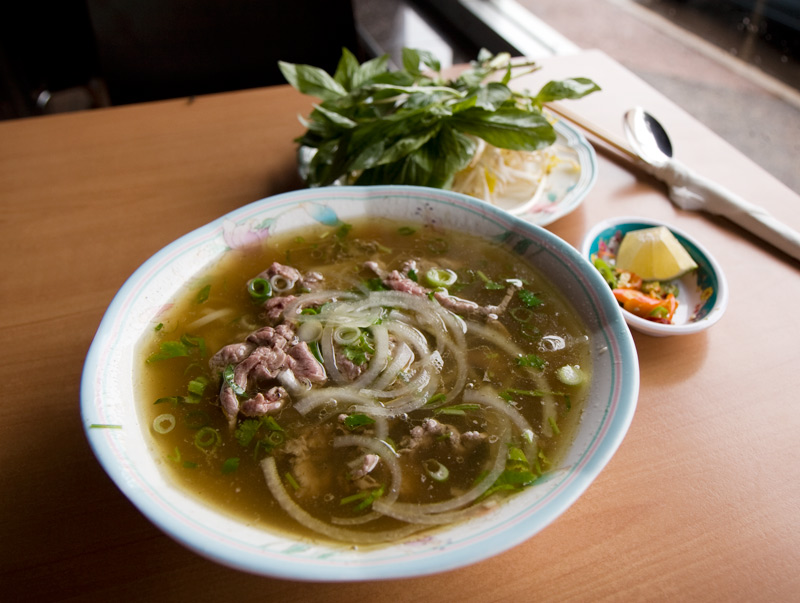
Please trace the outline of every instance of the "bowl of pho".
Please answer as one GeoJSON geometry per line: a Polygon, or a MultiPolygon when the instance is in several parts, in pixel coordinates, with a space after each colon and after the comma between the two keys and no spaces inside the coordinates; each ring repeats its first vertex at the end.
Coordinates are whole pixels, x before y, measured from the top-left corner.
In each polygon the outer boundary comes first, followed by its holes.
{"type": "Polygon", "coordinates": [[[595,268],[572,247],[548,231],[467,196],[444,190],[404,186],[307,188],[249,204],[173,242],[144,263],[120,289],[103,318],[86,359],[81,392],[83,425],[96,457],[122,492],[157,527],[196,553],[241,571],[287,579],[323,581],[372,580],[426,575],[473,564],[521,543],[554,522],[585,491],[619,447],[633,416],[640,382],[633,340],[610,291],[595,268]]]}

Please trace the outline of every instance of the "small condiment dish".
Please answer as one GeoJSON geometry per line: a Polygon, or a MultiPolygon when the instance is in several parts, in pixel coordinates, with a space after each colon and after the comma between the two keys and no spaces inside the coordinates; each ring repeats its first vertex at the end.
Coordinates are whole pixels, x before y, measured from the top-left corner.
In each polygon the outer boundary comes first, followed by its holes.
{"type": "Polygon", "coordinates": [[[594,226],[584,237],[581,247],[581,254],[591,261],[602,244],[618,244],[627,232],[657,226],[667,226],[694,260],[698,267],[690,271],[675,281],[679,290],[677,297],[679,305],[671,324],[659,323],[639,317],[624,309],[620,308],[626,322],[631,328],[648,335],[659,337],[693,334],[708,328],[717,322],[725,312],[728,301],[728,291],[727,282],[720,266],[713,256],[698,242],[684,231],[659,221],[640,217],[618,217],[603,221],[594,226]]]}

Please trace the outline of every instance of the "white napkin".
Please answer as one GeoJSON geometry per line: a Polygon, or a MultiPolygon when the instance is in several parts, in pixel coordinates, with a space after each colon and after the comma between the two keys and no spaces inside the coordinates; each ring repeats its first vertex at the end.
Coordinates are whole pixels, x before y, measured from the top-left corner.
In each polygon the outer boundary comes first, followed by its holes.
{"type": "Polygon", "coordinates": [[[725,217],[794,258],[800,260],[800,233],[777,220],[763,208],[751,203],[716,183],[697,174],[675,159],[671,159],[661,165],[644,164],[647,171],[668,185],[670,199],[680,208],[686,210],[700,210],[725,217]]]}

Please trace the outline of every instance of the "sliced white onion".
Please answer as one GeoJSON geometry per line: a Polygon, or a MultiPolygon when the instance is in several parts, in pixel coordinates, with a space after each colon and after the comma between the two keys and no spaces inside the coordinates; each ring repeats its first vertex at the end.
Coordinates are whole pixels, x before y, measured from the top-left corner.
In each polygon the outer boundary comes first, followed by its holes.
{"type": "Polygon", "coordinates": [[[298,337],[301,341],[310,342],[317,341],[321,338],[323,330],[322,323],[318,320],[303,321],[298,327],[296,332],[298,337]]]}
{"type": "Polygon", "coordinates": [[[392,512],[404,514],[434,514],[453,511],[459,509],[476,500],[492,486],[505,469],[508,452],[508,438],[509,432],[508,423],[505,421],[505,425],[498,437],[498,444],[491,466],[485,476],[470,489],[458,496],[441,502],[424,504],[398,502],[393,504],[393,512],[383,511],[390,516],[392,512]]]}
{"type": "Polygon", "coordinates": [[[186,331],[191,331],[200,328],[217,320],[223,319],[235,313],[233,308],[223,308],[207,312],[205,315],[186,325],[186,331]]]}
{"type": "Polygon", "coordinates": [[[340,384],[346,382],[346,378],[338,368],[336,361],[334,344],[333,339],[333,328],[329,326],[324,326],[320,340],[320,350],[322,354],[325,368],[329,376],[335,383],[340,384]]]}
{"type": "Polygon", "coordinates": [[[268,456],[260,462],[268,486],[275,499],[284,511],[304,527],[335,540],[359,544],[372,544],[396,541],[404,538],[424,529],[425,525],[411,524],[395,529],[376,532],[362,532],[339,527],[329,524],[312,516],[296,503],[284,487],[278,471],[274,457],[268,456]]]}
{"type": "Polygon", "coordinates": [[[538,451],[538,444],[534,432],[529,423],[519,411],[490,388],[486,387],[477,391],[473,390],[468,390],[464,392],[463,402],[470,404],[476,403],[491,407],[503,414],[506,415],[522,436],[524,442],[523,449],[526,455],[529,459],[533,459],[538,451]]]}
{"type": "Polygon", "coordinates": [[[339,407],[345,404],[356,404],[363,408],[369,408],[375,405],[374,399],[364,395],[357,390],[346,387],[328,387],[319,389],[312,389],[294,401],[293,406],[300,414],[305,415],[314,409],[324,405],[333,405],[339,407]]]}
{"type": "Polygon", "coordinates": [[[387,329],[382,325],[373,325],[369,328],[373,336],[373,342],[374,352],[369,362],[369,367],[351,384],[356,388],[361,388],[371,384],[374,379],[385,369],[389,359],[389,337],[387,329]]]}
{"type": "Polygon", "coordinates": [[[400,372],[407,368],[409,364],[413,361],[414,355],[411,349],[405,342],[402,342],[394,348],[394,356],[382,372],[371,384],[370,389],[377,390],[383,390],[394,383],[400,372]]]}

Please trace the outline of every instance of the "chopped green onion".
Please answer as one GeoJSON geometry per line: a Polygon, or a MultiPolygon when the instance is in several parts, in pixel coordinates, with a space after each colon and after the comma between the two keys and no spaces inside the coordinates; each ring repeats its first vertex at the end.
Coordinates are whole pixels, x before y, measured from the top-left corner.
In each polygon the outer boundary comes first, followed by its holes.
{"type": "Polygon", "coordinates": [[[191,380],[188,385],[188,389],[189,393],[202,398],[209,381],[205,376],[200,376],[195,379],[191,380]]]}
{"type": "Polygon", "coordinates": [[[565,365],[557,369],[556,374],[557,379],[566,385],[573,386],[579,385],[584,381],[585,375],[578,365],[565,365]]]}
{"type": "Polygon", "coordinates": [[[454,284],[457,280],[457,276],[455,272],[449,269],[435,268],[430,268],[425,274],[425,279],[428,284],[433,287],[448,287],[454,284]]]}
{"type": "Polygon", "coordinates": [[[268,299],[272,296],[272,287],[269,281],[263,278],[255,278],[247,283],[247,290],[251,298],[255,302],[262,302],[268,299]]]}
{"type": "Polygon", "coordinates": [[[440,408],[436,410],[436,414],[455,415],[463,416],[467,411],[473,411],[480,410],[480,404],[468,404],[459,404],[440,408]]]}
{"type": "Polygon", "coordinates": [[[225,383],[230,387],[237,396],[245,394],[245,389],[236,384],[235,379],[235,370],[233,364],[228,364],[223,371],[223,379],[225,383]]]}
{"type": "Polygon", "coordinates": [[[340,505],[346,505],[355,502],[359,502],[359,504],[355,506],[355,510],[359,511],[371,506],[374,501],[383,496],[384,491],[384,487],[382,484],[380,487],[372,490],[365,490],[349,496],[345,497],[340,500],[340,505]]]}
{"type": "Polygon", "coordinates": [[[286,472],[285,477],[286,480],[295,491],[296,491],[300,489],[300,485],[299,484],[294,477],[290,472],[286,472]]]}
{"type": "Polygon", "coordinates": [[[449,477],[449,472],[448,468],[437,460],[433,459],[424,460],[423,466],[426,473],[434,480],[440,482],[445,482],[449,477]]]}
{"type": "Polygon", "coordinates": [[[122,425],[114,424],[90,424],[89,427],[91,429],[122,429],[122,425]]]}
{"type": "Polygon", "coordinates": [[[195,446],[199,449],[202,450],[213,448],[220,443],[221,438],[217,430],[211,427],[204,427],[195,434],[194,441],[195,446]]]}
{"type": "Polygon", "coordinates": [[[176,420],[174,415],[167,413],[156,416],[153,422],[153,429],[160,434],[166,434],[173,430],[176,424],[176,420]]]}
{"type": "Polygon", "coordinates": [[[548,421],[553,431],[556,435],[560,434],[560,429],[559,429],[555,420],[551,415],[549,418],[548,416],[548,421]]]}
{"type": "Polygon", "coordinates": [[[447,396],[443,393],[438,393],[431,397],[426,403],[426,405],[432,405],[436,404],[445,400],[447,396]]]}
{"type": "Polygon", "coordinates": [[[154,328],[154,329],[156,332],[162,330],[164,326],[163,323],[158,323],[154,328]]]}
{"type": "Polygon", "coordinates": [[[510,311],[510,315],[519,322],[524,323],[528,322],[533,316],[533,312],[529,308],[525,307],[518,307],[514,308],[510,311]]]}
{"type": "Polygon", "coordinates": [[[416,229],[409,226],[404,226],[399,228],[398,228],[397,232],[401,235],[406,236],[413,235],[416,231],[416,229]]]}

